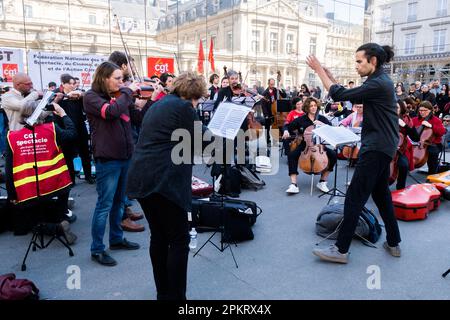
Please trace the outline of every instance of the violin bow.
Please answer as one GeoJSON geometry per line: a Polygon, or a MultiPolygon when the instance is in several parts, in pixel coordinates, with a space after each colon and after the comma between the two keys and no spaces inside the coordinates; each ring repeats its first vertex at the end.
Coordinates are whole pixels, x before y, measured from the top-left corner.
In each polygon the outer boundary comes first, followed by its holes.
{"type": "Polygon", "coordinates": [[[134,83],[135,80],[131,64],[130,65],[129,53],[127,52],[127,48],[121,30],[118,17],[117,14],[114,14],[114,18],[116,19],[116,22],[119,32],[123,47],[124,47],[124,49],[127,61],[127,65],[130,67],[131,71],[131,77],[134,83]]]}

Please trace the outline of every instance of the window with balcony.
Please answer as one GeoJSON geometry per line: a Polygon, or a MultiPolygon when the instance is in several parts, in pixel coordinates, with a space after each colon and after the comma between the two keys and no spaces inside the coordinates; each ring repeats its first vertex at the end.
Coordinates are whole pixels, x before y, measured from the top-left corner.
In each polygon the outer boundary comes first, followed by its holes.
{"type": "Polygon", "coordinates": [[[412,2],[408,4],[407,21],[409,22],[416,21],[417,19],[417,2],[412,2]]]}
{"type": "Polygon", "coordinates": [[[260,40],[259,42],[260,36],[260,31],[256,30],[254,30],[252,31],[252,35],[251,48],[252,52],[260,52],[260,40]]]}
{"type": "Polygon", "coordinates": [[[95,13],[90,13],[89,16],[88,20],[89,19],[88,23],[91,25],[95,25],[96,23],[96,17],[95,13]]]}
{"type": "Polygon", "coordinates": [[[292,34],[288,34],[286,40],[286,53],[289,54],[293,53],[294,49],[294,35],[292,34]]]}
{"type": "Polygon", "coordinates": [[[27,18],[31,18],[33,17],[32,6],[30,5],[25,5],[24,8],[24,17],[27,18]]]}
{"type": "Polygon", "coordinates": [[[437,10],[436,15],[439,17],[446,16],[447,14],[447,9],[448,1],[446,0],[437,0],[437,10]]]}
{"type": "Polygon", "coordinates": [[[433,44],[433,52],[443,52],[445,49],[445,35],[447,30],[445,29],[439,29],[441,30],[436,30],[434,31],[433,44]]]}
{"type": "Polygon", "coordinates": [[[277,53],[278,51],[278,33],[272,32],[270,34],[270,52],[273,53],[277,53]]]}
{"type": "Polygon", "coordinates": [[[226,46],[228,50],[232,50],[233,48],[233,34],[230,30],[227,34],[226,41],[226,46]]]}
{"type": "Polygon", "coordinates": [[[415,53],[415,49],[416,33],[412,33],[410,34],[406,34],[405,37],[405,54],[413,54],[415,53]]]}
{"type": "Polygon", "coordinates": [[[316,53],[317,38],[316,37],[312,37],[310,38],[309,49],[309,53],[313,55],[317,54],[316,53]]]}

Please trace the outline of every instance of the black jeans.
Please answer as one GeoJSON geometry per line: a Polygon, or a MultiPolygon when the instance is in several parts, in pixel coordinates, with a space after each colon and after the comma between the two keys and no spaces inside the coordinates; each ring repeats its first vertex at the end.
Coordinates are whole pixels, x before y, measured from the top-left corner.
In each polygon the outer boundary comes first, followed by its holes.
{"type": "Polygon", "coordinates": [[[387,241],[389,246],[396,247],[401,240],[398,225],[394,213],[391,195],[389,188],[390,163],[392,159],[384,153],[375,151],[371,151],[360,154],[351,183],[347,191],[344,207],[344,218],[337,240],[336,245],[341,253],[347,253],[351,243],[357,224],[360,214],[370,195],[371,195],[379,211],[381,217],[384,223],[387,235],[387,241]]]}
{"type": "Polygon", "coordinates": [[[428,172],[429,174],[433,174],[437,173],[437,171],[439,163],[439,155],[442,149],[442,144],[438,144],[440,145],[429,145],[427,150],[428,152],[428,158],[427,162],[428,168],[428,172]]]}
{"type": "Polygon", "coordinates": [[[189,246],[189,226],[186,212],[168,199],[158,194],[153,194],[145,198],[138,200],[144,212],[150,228],[151,233],[150,248],[150,256],[153,268],[153,272],[157,293],[157,300],[186,300],[187,265],[188,261],[189,246]]]}
{"type": "MultiPolygon", "coordinates": [[[[291,152],[289,148],[288,149],[287,155],[288,159],[289,175],[295,174],[298,175],[298,164],[301,153],[305,148],[305,144],[300,144],[295,150],[291,152]]],[[[326,171],[333,171],[334,166],[336,163],[337,159],[337,155],[335,151],[326,147],[325,146],[325,150],[328,158],[328,165],[326,169],[326,171]]]]}
{"type": "Polygon", "coordinates": [[[396,188],[398,190],[403,189],[406,187],[406,183],[407,175],[409,171],[409,164],[408,159],[405,155],[401,154],[400,153],[397,161],[398,173],[396,188]]]}

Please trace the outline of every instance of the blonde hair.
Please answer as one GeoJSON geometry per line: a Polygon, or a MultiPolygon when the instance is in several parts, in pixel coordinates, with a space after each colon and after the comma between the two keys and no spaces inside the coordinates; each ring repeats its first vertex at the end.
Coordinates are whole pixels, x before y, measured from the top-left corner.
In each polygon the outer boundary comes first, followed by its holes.
{"type": "Polygon", "coordinates": [[[198,99],[207,95],[207,89],[206,82],[203,76],[197,75],[192,72],[183,72],[177,77],[175,79],[172,85],[171,92],[185,99],[189,100],[194,99],[198,99]]]}

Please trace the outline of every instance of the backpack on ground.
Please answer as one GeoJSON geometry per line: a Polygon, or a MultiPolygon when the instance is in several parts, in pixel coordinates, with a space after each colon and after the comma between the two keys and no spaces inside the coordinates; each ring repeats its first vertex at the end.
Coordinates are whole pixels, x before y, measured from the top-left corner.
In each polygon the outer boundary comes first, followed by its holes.
{"type": "Polygon", "coordinates": [[[39,290],[33,282],[27,279],[16,279],[16,275],[12,273],[8,274],[0,275],[0,300],[38,300],[39,298],[38,294],[39,290]]]}
{"type": "MultiPolygon", "coordinates": [[[[330,239],[336,239],[344,217],[344,204],[332,204],[324,207],[319,214],[316,221],[316,233],[320,236],[330,239]]],[[[363,208],[359,218],[355,232],[355,235],[362,240],[364,244],[371,246],[369,243],[376,243],[381,235],[381,227],[376,217],[372,212],[365,208],[363,208]]]]}
{"type": "Polygon", "coordinates": [[[237,166],[240,172],[241,178],[241,187],[245,189],[249,189],[258,190],[262,189],[265,185],[265,182],[261,179],[258,176],[254,171],[245,166],[239,165],[241,166],[237,166]]]}

